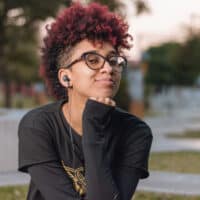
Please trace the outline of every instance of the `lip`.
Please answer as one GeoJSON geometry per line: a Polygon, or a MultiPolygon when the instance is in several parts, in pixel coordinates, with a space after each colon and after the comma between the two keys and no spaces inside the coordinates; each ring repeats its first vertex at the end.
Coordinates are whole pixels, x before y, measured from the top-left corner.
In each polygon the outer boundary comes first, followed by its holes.
{"type": "Polygon", "coordinates": [[[101,84],[106,85],[110,85],[112,86],[116,83],[112,80],[114,79],[108,78],[102,78],[100,79],[96,79],[95,81],[101,84]]]}

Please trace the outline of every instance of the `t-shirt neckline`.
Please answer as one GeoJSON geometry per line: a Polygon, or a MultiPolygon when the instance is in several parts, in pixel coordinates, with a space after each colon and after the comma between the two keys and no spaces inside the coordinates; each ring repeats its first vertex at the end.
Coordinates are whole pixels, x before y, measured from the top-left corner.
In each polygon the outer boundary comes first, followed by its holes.
{"type": "Polygon", "coordinates": [[[78,139],[82,139],[82,136],[76,132],[73,128],[74,127],[71,127],[69,123],[65,117],[63,112],[62,109],[62,105],[67,101],[65,100],[61,100],[60,104],[59,105],[59,113],[63,121],[65,126],[66,126],[68,130],[71,128],[72,133],[74,136],[80,138],[78,139]]]}

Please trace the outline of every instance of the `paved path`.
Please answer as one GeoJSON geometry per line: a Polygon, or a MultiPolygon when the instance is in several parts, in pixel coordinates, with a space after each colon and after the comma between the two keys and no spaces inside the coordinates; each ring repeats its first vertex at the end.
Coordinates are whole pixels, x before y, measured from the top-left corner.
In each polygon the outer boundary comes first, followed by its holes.
{"type": "Polygon", "coordinates": [[[149,118],[145,118],[145,120],[150,126],[152,130],[154,137],[152,148],[152,151],[158,151],[156,152],[167,151],[176,151],[187,150],[200,151],[200,139],[180,139],[168,138],[167,135],[169,133],[175,133],[182,134],[184,131],[189,130],[200,130],[200,108],[199,110],[191,111],[187,113],[181,112],[173,113],[170,115],[163,116],[159,117],[149,118]]]}
{"type": "Polygon", "coordinates": [[[165,172],[153,171],[148,179],[141,180],[139,184],[138,190],[147,191],[162,192],[175,194],[188,195],[200,195],[200,174],[194,175],[196,174],[185,174],[169,172],[165,172]]]}
{"type": "Polygon", "coordinates": [[[11,172],[1,172],[0,175],[0,187],[5,186],[22,185],[28,184],[30,180],[30,178],[28,174],[15,171],[11,172]]]}

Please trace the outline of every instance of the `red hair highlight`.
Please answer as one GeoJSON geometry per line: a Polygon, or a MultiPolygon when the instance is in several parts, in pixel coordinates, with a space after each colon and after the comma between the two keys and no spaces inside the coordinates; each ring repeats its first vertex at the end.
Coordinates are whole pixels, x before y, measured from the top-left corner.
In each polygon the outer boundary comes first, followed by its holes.
{"type": "Polygon", "coordinates": [[[73,3],[70,7],[63,10],[58,16],[55,21],[51,25],[46,27],[47,35],[44,39],[44,46],[42,49],[42,58],[41,73],[45,80],[50,91],[52,95],[56,97],[57,99],[66,98],[66,89],[60,84],[57,75],[58,69],[58,57],[61,52],[64,48],[68,47],[72,47],[82,40],[84,39],[88,39],[92,41],[109,42],[117,51],[121,51],[123,49],[129,49],[131,46],[128,40],[133,38],[128,33],[128,25],[122,18],[118,16],[114,13],[110,12],[106,6],[103,6],[97,3],[92,3],[86,6],[84,6],[79,3],[73,3]]]}

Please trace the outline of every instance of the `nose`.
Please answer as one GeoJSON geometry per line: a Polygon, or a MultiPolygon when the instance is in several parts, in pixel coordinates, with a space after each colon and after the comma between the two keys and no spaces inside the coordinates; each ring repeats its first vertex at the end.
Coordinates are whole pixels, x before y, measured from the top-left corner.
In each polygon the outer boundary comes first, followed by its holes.
{"type": "Polygon", "coordinates": [[[108,61],[105,61],[105,62],[102,68],[101,67],[101,72],[103,72],[112,73],[113,71],[113,69],[110,65],[108,61]]]}

